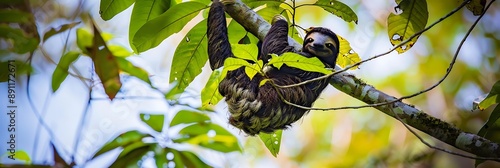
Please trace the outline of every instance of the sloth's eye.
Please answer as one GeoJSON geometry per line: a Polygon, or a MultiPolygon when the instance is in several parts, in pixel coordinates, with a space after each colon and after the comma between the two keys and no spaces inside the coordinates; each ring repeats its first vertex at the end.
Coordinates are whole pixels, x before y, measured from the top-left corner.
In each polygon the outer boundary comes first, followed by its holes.
{"type": "Polygon", "coordinates": [[[307,38],[306,41],[306,43],[309,43],[315,41],[311,38],[307,38]]]}
{"type": "Polygon", "coordinates": [[[325,45],[329,48],[333,47],[333,44],[332,43],[328,43],[325,45]]]}

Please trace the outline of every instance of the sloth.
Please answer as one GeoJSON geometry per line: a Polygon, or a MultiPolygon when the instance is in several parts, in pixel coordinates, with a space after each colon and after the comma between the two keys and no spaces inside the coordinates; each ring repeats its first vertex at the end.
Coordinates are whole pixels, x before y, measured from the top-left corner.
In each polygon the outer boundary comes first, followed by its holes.
{"type": "MultiPolygon", "coordinates": [[[[297,107],[283,101],[285,100],[296,105],[311,107],[314,102],[327,85],[330,78],[318,80],[301,85],[292,87],[277,87],[277,85],[282,86],[295,84],[325,75],[317,72],[310,72],[284,65],[280,69],[270,66],[264,68],[264,75],[258,73],[251,79],[245,74],[244,67],[228,72],[226,76],[220,83],[218,89],[222,96],[224,96],[230,113],[229,118],[229,123],[243,131],[247,134],[253,136],[261,132],[270,133],[280,129],[286,129],[310,110],[297,107]],[[270,81],[260,86],[261,81],[266,79],[270,81]]],[[[334,68],[339,50],[339,41],[335,33],[326,28],[320,27],[311,27],[305,36],[302,50],[297,50],[288,44],[288,23],[283,16],[277,15],[273,19],[271,28],[263,40],[260,50],[258,58],[265,63],[268,63],[269,54],[275,54],[280,55],[286,52],[294,52],[306,57],[317,57],[325,66],[325,68],[334,68]]],[[[224,60],[229,57],[234,57],[228,39],[225,14],[223,4],[217,0],[214,0],[209,11],[207,26],[209,63],[212,70],[217,69],[224,65],[224,60]]]]}

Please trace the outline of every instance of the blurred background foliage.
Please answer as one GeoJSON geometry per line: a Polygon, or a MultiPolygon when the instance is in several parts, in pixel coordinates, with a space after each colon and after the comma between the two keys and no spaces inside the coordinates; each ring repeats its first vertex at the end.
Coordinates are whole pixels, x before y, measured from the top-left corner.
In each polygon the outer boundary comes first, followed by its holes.
{"type": "MultiPolygon", "coordinates": [[[[284,131],[280,153],[275,159],[257,137],[249,137],[226,124],[227,113],[223,103],[219,103],[211,117],[238,137],[244,151],[224,154],[194,148],[205,162],[216,167],[422,167],[474,167],[474,161],[429,149],[403,127],[401,123],[372,108],[332,111],[312,111],[288,130],[284,131]]],[[[19,76],[19,100],[25,113],[18,116],[20,132],[19,149],[26,151],[32,158],[33,163],[52,163],[51,157],[42,154],[48,151],[49,141],[55,141],[46,131],[36,134],[40,129],[39,119],[28,110],[39,113],[58,138],[54,146],[62,151],[62,157],[70,161],[76,141],[82,141],[76,154],[77,162],[92,166],[108,165],[117,155],[89,161],[90,156],[109,140],[126,129],[146,129],[139,124],[138,114],[143,111],[152,111],[172,117],[176,109],[161,98],[147,99],[116,99],[112,102],[96,98],[105,96],[103,91],[96,88],[100,93],[92,93],[94,98],[88,116],[85,111],[88,89],[78,77],[70,76],[56,93],[50,92],[50,80],[57,61],[67,49],[76,48],[74,28],[66,33],[62,33],[45,42],[33,53],[30,97],[35,105],[29,105],[26,89],[27,80],[19,76]],[[103,118],[110,118],[111,129],[102,132],[103,118]],[[76,133],[83,119],[85,127],[79,140],[76,133]],[[97,136],[91,131],[95,129],[101,130],[97,136]],[[82,146],[87,141],[94,145],[82,146]],[[32,123],[37,123],[34,129],[32,123]]],[[[471,112],[473,99],[484,96],[500,78],[500,5],[495,2],[467,40],[450,75],[440,86],[429,92],[405,101],[433,116],[453,124],[465,131],[476,133],[486,121],[492,109],[471,112]]],[[[394,53],[362,65],[356,70],[349,71],[384,92],[397,97],[415,93],[432,85],[443,76],[461,39],[476,17],[470,11],[463,9],[422,35],[412,49],[401,55],[394,53]]],[[[378,1],[362,0],[344,2],[355,11],[359,19],[359,24],[347,23],[317,8],[305,7],[298,10],[297,23],[303,27],[326,26],[348,40],[363,60],[391,49],[386,29],[387,16],[394,11],[396,3],[392,1],[378,1]]],[[[130,8],[109,21],[103,21],[98,14],[99,1],[31,0],[31,4],[38,33],[44,32],[50,28],[77,21],[87,21],[88,12],[103,32],[108,32],[114,36],[109,43],[120,45],[132,51],[128,43],[128,24],[130,17],[130,8]]],[[[168,76],[175,47],[183,37],[174,35],[163,42],[160,46],[139,55],[130,61],[147,70],[152,76],[152,83],[161,90],[169,90],[168,76]]],[[[362,103],[328,86],[314,106],[321,107],[334,107],[362,105],[362,103]]],[[[178,102],[199,106],[200,92],[210,73],[206,67],[188,88],[187,93],[178,102]]],[[[434,22],[458,6],[463,1],[455,0],[428,1],[429,23],[434,22]]],[[[123,86],[118,96],[159,96],[146,85],[129,79],[123,86]]],[[[92,77],[90,60],[80,58],[72,72],[79,71],[79,76],[92,77]]],[[[10,59],[27,60],[30,54],[15,54],[2,51],[0,58],[4,61],[10,59]]],[[[422,133],[425,140],[436,146],[460,152],[422,133]]],[[[479,167],[500,166],[493,162],[486,162],[479,167]]],[[[297,3],[315,3],[307,0],[297,3]]],[[[2,50],[7,43],[1,42],[2,50]]]]}

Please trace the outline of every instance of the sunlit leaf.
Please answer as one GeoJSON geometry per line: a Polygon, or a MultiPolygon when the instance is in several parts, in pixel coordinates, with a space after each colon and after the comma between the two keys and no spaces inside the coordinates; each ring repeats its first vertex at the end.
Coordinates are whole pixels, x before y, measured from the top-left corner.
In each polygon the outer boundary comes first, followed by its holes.
{"type": "Polygon", "coordinates": [[[270,81],[270,79],[266,79],[268,78],[261,80],[259,84],[259,87],[263,86],[265,84],[270,81]]]}
{"type": "Polygon", "coordinates": [[[243,59],[248,60],[255,62],[257,62],[258,53],[258,49],[256,45],[250,45],[238,44],[234,44],[232,45],[231,45],[233,53],[235,57],[243,59]]]}
{"type": "Polygon", "coordinates": [[[197,145],[218,151],[223,152],[241,151],[237,138],[229,132],[222,127],[215,124],[209,123],[207,124],[194,124],[186,127],[182,129],[179,133],[182,137],[178,139],[174,139],[174,142],[180,143],[181,142],[186,142],[192,144],[197,145]]]}
{"type": "Polygon", "coordinates": [[[481,15],[484,11],[485,6],[486,2],[486,0],[471,0],[466,6],[468,10],[469,10],[476,16],[477,16],[481,15]]]}
{"type": "Polygon", "coordinates": [[[44,42],[51,37],[72,28],[81,23],[82,22],[75,22],[71,23],[65,24],[57,28],[52,28],[43,35],[43,42],[44,42]]]}
{"type": "Polygon", "coordinates": [[[33,15],[27,12],[22,11],[17,9],[10,9],[2,8],[0,11],[0,23],[29,23],[33,21],[33,15]]]}
{"type": "Polygon", "coordinates": [[[314,57],[308,58],[298,54],[297,53],[287,52],[278,57],[274,56],[268,64],[271,65],[275,66],[276,68],[280,69],[282,64],[286,64],[287,66],[300,69],[306,71],[313,72],[317,72],[325,74],[328,74],[332,72],[328,70],[327,70],[322,62],[316,57],[314,57]]]}
{"type": "Polygon", "coordinates": [[[358,20],[358,18],[356,14],[350,7],[343,3],[339,1],[335,0],[318,0],[314,5],[318,6],[322,8],[326,11],[335,15],[347,22],[353,22],[357,24],[358,20]]]}
{"type": "Polygon", "coordinates": [[[282,130],[278,130],[273,133],[269,133],[271,134],[261,132],[259,135],[260,138],[267,148],[271,153],[274,157],[276,157],[280,150],[281,140],[282,134],[282,130]]]}
{"type": "Polygon", "coordinates": [[[223,97],[219,92],[218,89],[219,84],[221,81],[222,69],[220,68],[213,71],[208,81],[205,86],[201,92],[201,96],[202,106],[204,106],[204,107],[217,104],[223,97]]]}
{"type": "Polygon", "coordinates": [[[121,83],[119,73],[119,67],[116,58],[113,54],[108,48],[95,24],[93,24],[94,34],[92,47],[87,48],[94,64],[96,74],[98,75],[103,85],[105,92],[112,101],[120,89],[122,84],[121,83]]]}
{"type": "Polygon", "coordinates": [[[174,54],[173,63],[171,68],[170,77],[170,82],[177,81],[180,83],[175,87],[175,92],[183,92],[186,87],[193,81],[196,76],[200,74],[203,67],[206,63],[208,59],[207,46],[206,28],[207,24],[206,20],[204,20],[199,23],[189,31],[176,49],[174,54]]]}
{"type": "Polygon", "coordinates": [[[158,45],[166,38],[173,34],[178,32],[193,18],[203,9],[208,8],[205,4],[197,2],[184,2],[177,5],[173,6],[164,13],[154,19],[147,22],[138,30],[134,36],[133,40],[133,44],[138,52],[142,52],[154,47],[158,45]]]}
{"type": "Polygon", "coordinates": [[[53,73],[52,78],[52,91],[55,92],[57,91],[61,84],[66,78],[68,75],[68,71],[69,67],[80,55],[80,53],[75,51],[70,51],[62,56],[53,73]]]}
{"type": "Polygon", "coordinates": [[[194,111],[182,110],[178,112],[177,113],[174,117],[170,123],[170,126],[174,126],[180,124],[202,123],[207,123],[205,122],[210,121],[210,118],[205,114],[198,112],[194,111]]]}
{"type": "Polygon", "coordinates": [[[248,6],[253,9],[254,8],[264,5],[271,6],[278,6],[284,2],[286,1],[284,0],[242,0],[242,2],[246,4],[248,6]]]}
{"type": "Polygon", "coordinates": [[[116,60],[118,64],[120,70],[130,75],[138,78],[147,83],[151,85],[151,81],[150,81],[148,72],[145,70],[141,68],[134,65],[124,58],[118,57],[117,56],[116,60]]]}
{"type": "MultiPolygon", "coordinates": [[[[387,21],[388,25],[388,34],[392,45],[395,46],[409,39],[409,37],[420,31],[424,29],[427,23],[428,17],[428,13],[427,2],[424,0],[402,0],[399,4],[395,9],[398,14],[391,13],[388,17],[387,21]]],[[[397,48],[398,53],[402,53],[410,49],[414,45],[417,40],[419,36],[417,36],[403,46],[397,48]]]]}
{"type": "Polygon", "coordinates": [[[24,32],[20,29],[14,28],[12,28],[8,25],[4,24],[0,24],[0,39],[9,39],[13,42],[13,46],[12,48],[8,48],[10,52],[14,52],[20,54],[31,52],[32,52],[38,47],[39,41],[36,37],[31,37],[24,32]]]}
{"type": "MultiPolygon", "coordinates": [[[[493,138],[491,137],[499,134],[497,133],[500,133],[500,126],[497,122],[500,117],[500,105],[497,105],[492,112],[489,117],[487,121],[482,127],[477,134],[478,135],[485,138],[489,139],[493,138]]],[[[482,160],[476,160],[475,163],[476,168],[477,166],[485,161],[482,160]]]]}
{"type": "Polygon", "coordinates": [[[250,78],[251,81],[255,75],[259,72],[260,72],[263,66],[263,61],[261,60],[259,60],[255,63],[245,67],[245,71],[246,75],[250,78]]]}
{"type": "Polygon", "coordinates": [[[229,57],[230,58],[226,58],[226,60],[224,62],[224,71],[232,71],[244,66],[249,66],[250,64],[250,63],[242,59],[229,57]]]}
{"type": "Polygon", "coordinates": [[[132,55],[133,53],[128,50],[125,48],[119,45],[108,45],[108,49],[112,52],[114,56],[119,57],[127,57],[132,55]]]}
{"type": "Polygon", "coordinates": [[[479,102],[479,109],[482,110],[483,110],[495,104],[500,103],[500,80],[496,82],[491,89],[490,92],[483,101],[482,100],[480,104],[479,102]]]}
{"type": "Polygon", "coordinates": [[[144,155],[151,149],[150,144],[146,144],[141,142],[136,142],[136,144],[131,145],[126,148],[121,152],[119,156],[113,163],[110,167],[111,168],[115,168],[134,167],[141,167],[138,163],[139,159],[140,161],[144,155]]]}
{"type": "Polygon", "coordinates": [[[143,138],[150,135],[138,132],[139,131],[133,130],[135,131],[131,131],[124,133],[120,134],[120,135],[104,145],[92,158],[94,158],[101,155],[102,154],[119,147],[124,147],[129,145],[135,142],[142,141],[143,138]]]}
{"type": "Polygon", "coordinates": [[[81,51],[85,54],[90,56],[90,54],[87,50],[87,48],[91,47],[93,42],[92,42],[93,37],[92,33],[87,30],[84,28],[78,28],[76,32],[77,38],[77,45],[81,51]]]}
{"type": "Polygon", "coordinates": [[[147,114],[141,113],[140,116],[141,120],[151,127],[154,130],[158,132],[161,132],[163,128],[165,117],[162,113],[161,115],[155,114],[147,114]]]}
{"type": "Polygon", "coordinates": [[[99,12],[103,20],[109,20],[119,13],[126,9],[130,6],[136,1],[134,0],[101,0],[100,5],[100,10],[99,12]]]}
{"type": "Polygon", "coordinates": [[[130,23],[134,23],[129,25],[129,42],[131,47],[136,51],[135,47],[132,42],[133,39],[137,31],[141,27],[147,22],[159,16],[170,8],[171,4],[171,0],[136,0],[132,12],[130,19],[130,23]]]}
{"type": "MultiPolygon", "coordinates": [[[[343,68],[344,68],[347,66],[353,65],[353,64],[361,61],[361,59],[357,53],[352,49],[349,42],[341,36],[337,35],[338,39],[339,39],[340,45],[339,53],[336,64],[343,68]]],[[[357,67],[353,67],[350,69],[355,69],[358,67],[356,66],[357,67]]]]}

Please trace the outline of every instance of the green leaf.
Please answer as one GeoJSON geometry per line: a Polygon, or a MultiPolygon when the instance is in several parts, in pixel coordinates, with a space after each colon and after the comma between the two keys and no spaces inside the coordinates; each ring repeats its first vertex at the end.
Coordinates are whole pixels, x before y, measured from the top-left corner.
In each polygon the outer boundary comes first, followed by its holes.
{"type": "MultiPolygon", "coordinates": [[[[354,64],[361,61],[361,59],[357,53],[352,49],[349,42],[342,37],[338,35],[337,34],[340,43],[339,56],[336,63],[337,64],[341,67],[344,68],[346,67],[354,64]]],[[[357,66],[353,67],[352,66],[351,70],[357,68],[357,66]]]]}
{"type": "Polygon", "coordinates": [[[68,71],[69,67],[75,60],[79,58],[80,54],[79,52],[74,51],[70,51],[62,56],[53,73],[52,78],[52,88],[53,92],[56,92],[60,86],[63,81],[65,80],[68,75],[68,71]]]}
{"type": "Polygon", "coordinates": [[[129,25],[129,42],[131,47],[137,52],[134,45],[133,44],[133,39],[137,31],[147,22],[159,16],[170,8],[171,4],[171,0],[136,0],[136,1],[133,8],[130,20],[130,23],[134,23],[129,25]]]}
{"type": "Polygon", "coordinates": [[[44,42],[51,37],[58,34],[63,32],[71,28],[72,28],[81,23],[82,22],[72,22],[74,23],[65,24],[57,28],[52,28],[43,35],[43,39],[42,41],[44,42]]]}
{"type": "Polygon", "coordinates": [[[94,34],[92,47],[87,48],[94,64],[96,74],[98,75],[103,85],[105,92],[112,101],[116,95],[121,87],[121,83],[119,73],[119,67],[116,58],[113,54],[108,48],[95,24],[93,24],[94,34]]]}
{"type": "Polygon", "coordinates": [[[235,57],[240,58],[245,60],[249,60],[255,62],[257,62],[259,51],[258,52],[258,47],[255,45],[233,44],[235,45],[231,45],[233,53],[235,57]]]}
{"type": "Polygon", "coordinates": [[[15,80],[21,75],[32,73],[33,69],[30,64],[28,64],[24,62],[16,60],[11,60],[9,61],[0,62],[0,72],[0,82],[6,82],[9,80],[15,80]],[[15,72],[15,76],[13,76],[11,75],[14,70],[15,72]]]}
{"type": "Polygon", "coordinates": [[[267,5],[267,7],[272,6],[278,6],[285,2],[285,0],[242,0],[243,4],[244,3],[252,9],[263,5],[267,5]]]}
{"type": "Polygon", "coordinates": [[[251,81],[255,75],[259,72],[260,72],[263,66],[263,62],[262,60],[258,60],[255,64],[251,64],[250,66],[246,66],[245,68],[245,72],[248,77],[249,77],[251,81]]]}
{"type": "Polygon", "coordinates": [[[215,124],[210,123],[206,124],[194,124],[186,127],[179,132],[182,137],[178,139],[174,139],[174,142],[178,143],[182,142],[186,142],[192,144],[197,145],[218,151],[227,153],[228,152],[237,151],[241,151],[237,138],[229,132],[222,127],[215,124]]]}
{"type": "Polygon", "coordinates": [[[274,66],[279,69],[283,63],[290,67],[297,68],[306,71],[313,72],[317,72],[325,74],[328,74],[332,72],[328,70],[327,70],[322,62],[316,57],[314,57],[308,58],[296,53],[291,52],[287,52],[278,57],[274,56],[268,64],[274,66]]]}
{"type": "Polygon", "coordinates": [[[100,5],[100,10],[99,12],[103,20],[109,20],[119,13],[126,9],[130,6],[136,1],[134,0],[101,0],[100,5]]]}
{"type": "Polygon", "coordinates": [[[259,88],[260,87],[264,85],[268,82],[270,81],[270,79],[266,79],[268,78],[261,80],[259,84],[259,88]]]}
{"type": "Polygon", "coordinates": [[[350,7],[343,3],[339,1],[335,0],[318,0],[314,5],[318,6],[322,8],[326,11],[335,15],[347,22],[353,22],[357,24],[358,20],[358,18],[356,14],[350,7]]]}
{"type": "Polygon", "coordinates": [[[29,23],[33,21],[34,20],[33,15],[29,14],[31,13],[26,12],[16,9],[5,9],[5,8],[0,10],[0,23],[29,23]]]}
{"type": "Polygon", "coordinates": [[[150,81],[148,72],[141,68],[134,65],[124,58],[120,57],[116,57],[116,60],[118,64],[120,70],[129,74],[132,76],[136,77],[147,83],[151,86],[151,81],[150,81]]]}
{"type": "Polygon", "coordinates": [[[260,40],[252,34],[247,32],[246,29],[237,22],[235,20],[231,20],[227,28],[228,30],[228,39],[231,45],[232,44],[249,44],[253,42],[255,44],[260,40]]]}
{"type": "Polygon", "coordinates": [[[76,32],[77,36],[77,45],[81,51],[85,54],[90,56],[90,53],[86,49],[92,46],[93,37],[92,33],[87,30],[84,28],[78,28],[76,32]]]}
{"type": "Polygon", "coordinates": [[[223,71],[232,71],[244,66],[249,66],[250,64],[250,63],[242,59],[229,57],[230,58],[226,58],[226,60],[224,62],[224,67],[223,71]]]}
{"type": "Polygon", "coordinates": [[[12,40],[13,44],[12,47],[9,47],[8,50],[15,53],[22,54],[30,52],[32,52],[38,47],[39,41],[37,38],[30,37],[27,33],[23,32],[21,29],[11,28],[9,25],[5,24],[0,24],[0,39],[8,39],[12,40]]]}
{"type": "Polygon", "coordinates": [[[500,103],[500,80],[496,82],[492,87],[489,94],[487,95],[485,99],[480,102],[478,107],[479,107],[480,110],[483,110],[495,104],[500,103]]]}
{"type": "MultiPolygon", "coordinates": [[[[200,74],[203,67],[206,63],[208,59],[207,46],[206,28],[207,24],[206,20],[203,21],[194,26],[186,35],[177,48],[174,54],[172,67],[171,68],[170,78],[170,82],[176,81],[180,82],[175,86],[175,92],[183,92],[186,87],[194,80],[194,78],[200,74]]],[[[174,6],[171,10],[175,8],[174,6]]]]}
{"type": "Polygon", "coordinates": [[[467,9],[471,11],[473,14],[473,15],[477,16],[481,15],[484,11],[485,6],[486,2],[486,0],[473,0],[471,1],[466,5],[467,9]]]}
{"type": "MultiPolygon", "coordinates": [[[[485,138],[490,139],[495,135],[498,135],[500,129],[500,125],[497,122],[500,117],[500,105],[497,105],[492,112],[489,117],[487,121],[482,127],[477,134],[478,135],[485,138]]],[[[484,162],[483,160],[475,160],[475,165],[476,167],[480,164],[484,162]]]]}
{"type": "Polygon", "coordinates": [[[273,133],[269,133],[271,134],[261,132],[259,135],[260,138],[267,148],[275,158],[276,157],[279,152],[281,143],[282,131],[283,130],[278,130],[273,133]]]}
{"type": "Polygon", "coordinates": [[[145,23],[136,33],[133,39],[133,44],[138,52],[142,52],[154,47],[158,45],[166,38],[173,34],[178,32],[202,10],[208,7],[205,4],[197,2],[183,2],[183,3],[173,6],[164,13],[157,17],[145,23]]]}
{"type": "Polygon", "coordinates": [[[151,127],[154,130],[158,132],[161,132],[163,128],[164,122],[164,118],[165,118],[163,114],[158,115],[152,114],[147,114],[141,113],[140,116],[141,120],[151,127]]]}
{"type": "Polygon", "coordinates": [[[216,105],[223,97],[219,92],[218,89],[219,83],[223,80],[220,78],[222,74],[222,69],[220,68],[213,71],[208,81],[205,86],[201,92],[201,96],[202,106],[205,107],[212,105],[216,105]]]}
{"type": "Polygon", "coordinates": [[[175,163],[175,167],[178,168],[188,167],[199,168],[206,168],[211,167],[204,162],[195,154],[191,152],[187,151],[180,151],[170,148],[165,148],[165,152],[163,152],[167,154],[162,156],[168,159],[168,161],[172,161],[175,163]]]}
{"type": "Polygon", "coordinates": [[[138,163],[147,152],[151,150],[151,144],[146,144],[142,142],[136,142],[135,144],[128,146],[121,152],[119,156],[113,163],[110,167],[111,168],[115,168],[134,167],[141,167],[138,163]]]}
{"type": "Polygon", "coordinates": [[[108,49],[112,52],[114,56],[119,57],[127,57],[132,55],[134,53],[132,53],[128,50],[125,48],[119,45],[108,45],[108,49]]]}
{"type": "MultiPolygon", "coordinates": [[[[428,17],[428,11],[427,4],[425,0],[402,0],[396,8],[395,6],[396,12],[402,11],[402,13],[398,15],[391,13],[388,17],[387,21],[388,25],[388,34],[392,45],[395,46],[409,39],[409,37],[420,31],[424,29],[427,23],[428,17]]],[[[400,54],[410,49],[414,44],[417,40],[419,36],[417,36],[410,41],[404,45],[396,49],[400,54]]]]}
{"type": "Polygon", "coordinates": [[[174,117],[170,123],[170,127],[175,126],[179,124],[183,124],[200,123],[206,123],[211,120],[210,119],[207,115],[194,111],[182,110],[178,112],[177,113],[174,117]]]}
{"type": "Polygon", "coordinates": [[[120,147],[124,147],[139,141],[142,141],[143,137],[151,136],[148,134],[141,133],[135,130],[134,131],[130,131],[125,133],[120,134],[120,135],[104,145],[92,158],[96,158],[96,157],[113,149],[120,147]]]}

